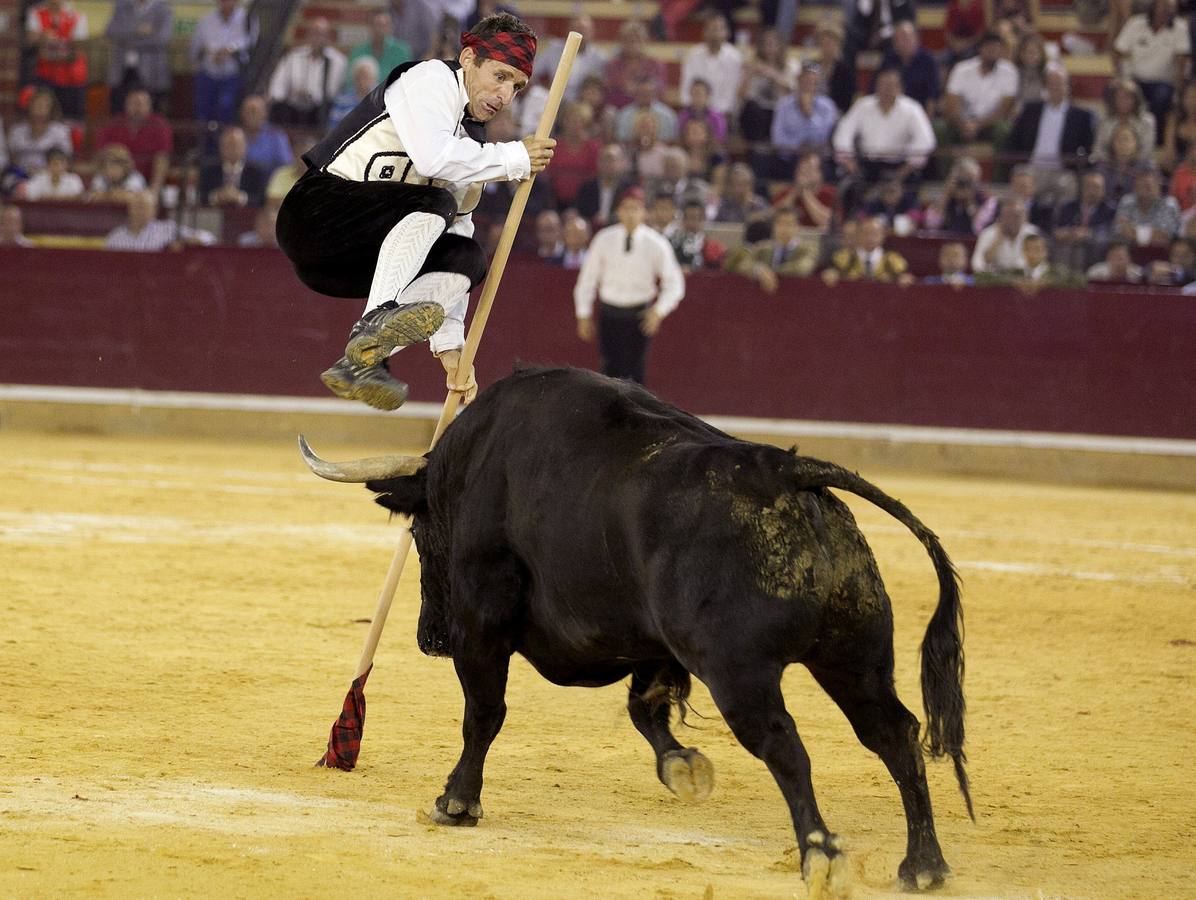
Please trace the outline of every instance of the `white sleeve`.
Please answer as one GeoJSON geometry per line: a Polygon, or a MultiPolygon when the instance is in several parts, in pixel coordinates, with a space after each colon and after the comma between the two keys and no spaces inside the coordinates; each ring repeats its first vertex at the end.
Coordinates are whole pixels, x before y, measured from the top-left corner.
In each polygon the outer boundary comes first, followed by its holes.
{"type": "Polygon", "coordinates": [[[456,137],[456,130],[463,113],[456,78],[452,70],[439,61],[430,61],[414,68],[392,83],[384,94],[385,105],[404,147],[419,174],[431,179],[442,179],[453,182],[471,182],[493,180],[524,180],[531,174],[529,157],[522,142],[480,143],[470,138],[456,137]]]}
{"type": "Polygon", "coordinates": [[[574,291],[575,312],[578,319],[592,319],[603,254],[602,250],[604,243],[601,233],[593,239],[580,269],[574,291]]]}
{"type": "Polygon", "coordinates": [[[978,273],[990,271],[984,257],[987,251],[994,239],[996,226],[990,226],[982,231],[977,239],[971,261],[973,273],[978,273]]]}
{"type": "Polygon", "coordinates": [[[292,56],[288,53],[279,63],[271,77],[268,92],[269,99],[276,101],[283,101],[288,98],[289,76],[288,70],[292,56]]]}
{"type": "Polygon", "coordinates": [[[693,48],[687,53],[682,65],[681,76],[681,82],[679,92],[680,99],[682,104],[689,104],[689,89],[695,77],[694,69],[695,63],[694,57],[700,49],[700,46],[693,48]]]}
{"type": "Polygon", "coordinates": [[[327,85],[332,86],[330,95],[321,99],[328,101],[334,101],[340,86],[344,83],[347,64],[346,57],[340,52],[333,49],[330,59],[327,85]]]}
{"type": "Polygon", "coordinates": [[[912,162],[916,161],[920,165],[924,163],[926,159],[935,149],[937,141],[932,125],[921,104],[911,100],[909,105],[911,120],[911,138],[910,145],[907,151],[907,159],[912,162]]]}
{"type": "Polygon", "coordinates": [[[684,277],[671,247],[662,237],[658,237],[654,242],[657,247],[659,256],[658,273],[660,280],[660,290],[654,308],[658,315],[663,318],[676,309],[684,295],[685,289],[684,277]]]}
{"type": "Polygon", "coordinates": [[[86,40],[90,37],[88,21],[85,13],[79,12],[77,21],[71,36],[71,40],[78,41],[86,40]]]}
{"type": "Polygon", "coordinates": [[[1125,24],[1117,36],[1114,43],[1114,49],[1121,54],[1128,54],[1132,49],[1134,40],[1136,36],[1135,31],[1137,27],[1137,22],[1138,16],[1132,16],[1125,24]]]}
{"type": "Polygon", "coordinates": [[[463,348],[465,341],[465,328],[464,321],[468,305],[469,293],[462,293],[445,305],[445,317],[441,326],[429,339],[429,347],[432,353],[437,356],[446,351],[463,348]]]}
{"type": "Polygon", "coordinates": [[[863,98],[852,105],[844,116],[839,121],[833,135],[833,148],[837,154],[846,155],[854,155],[855,149],[855,139],[858,128],[858,120],[860,116],[860,110],[863,98]]]}

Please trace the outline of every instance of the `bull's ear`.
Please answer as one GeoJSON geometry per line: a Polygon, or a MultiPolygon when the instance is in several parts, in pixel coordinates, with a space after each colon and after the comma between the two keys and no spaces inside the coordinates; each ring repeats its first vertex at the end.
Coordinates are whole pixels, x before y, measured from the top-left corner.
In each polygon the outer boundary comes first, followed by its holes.
{"type": "Polygon", "coordinates": [[[413,475],[383,480],[370,481],[366,483],[367,489],[376,493],[375,502],[391,512],[411,516],[419,515],[427,511],[426,469],[422,469],[413,475]]]}

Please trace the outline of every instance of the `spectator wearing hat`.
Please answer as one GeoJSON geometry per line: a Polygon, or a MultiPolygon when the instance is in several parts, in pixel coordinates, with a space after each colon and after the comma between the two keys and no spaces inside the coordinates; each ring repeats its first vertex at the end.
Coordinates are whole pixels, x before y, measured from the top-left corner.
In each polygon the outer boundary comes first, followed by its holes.
{"type": "Polygon", "coordinates": [[[1015,100],[1018,90],[1018,73],[1013,64],[1003,58],[1005,44],[996,32],[987,32],[981,40],[977,57],[957,63],[948,77],[941,118],[936,127],[940,146],[985,141],[1002,147],[1010,130],[1015,100]]]}
{"type": "Polygon", "coordinates": [[[161,108],[169,93],[171,85],[169,46],[173,28],[173,6],[168,0],[116,0],[105,34],[111,45],[108,76],[111,112],[115,114],[124,108],[124,98],[129,89],[136,86],[148,90],[161,108]]]}
{"type": "Polygon", "coordinates": [[[597,336],[603,374],[644,383],[647,353],[651,339],[659,330],[662,322],[679,304],[685,292],[684,277],[668,242],[645,224],[645,203],[642,189],[633,187],[624,192],[617,206],[618,223],[603,229],[595,235],[579,274],[574,293],[579,338],[590,344],[597,336]],[[598,323],[594,322],[596,302],[598,323]]]}
{"type": "Polygon", "coordinates": [[[1140,166],[1135,176],[1133,192],[1121,198],[1118,204],[1114,221],[1114,231],[1118,236],[1143,246],[1148,245],[1165,246],[1179,233],[1181,222],[1181,216],[1178,204],[1174,197],[1162,195],[1158,170],[1151,166],[1140,166]]]}

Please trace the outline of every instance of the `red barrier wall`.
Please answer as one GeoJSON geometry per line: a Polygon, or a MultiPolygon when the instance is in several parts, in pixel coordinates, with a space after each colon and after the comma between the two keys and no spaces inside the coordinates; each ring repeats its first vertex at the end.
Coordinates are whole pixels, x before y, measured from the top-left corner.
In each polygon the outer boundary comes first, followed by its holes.
{"type": "MultiPolygon", "coordinates": [[[[1196,299],[1157,293],[1046,292],[1026,298],[1011,290],[844,285],[832,290],[813,280],[783,282],[780,293],[769,298],[745,280],[716,274],[689,278],[687,297],[652,345],[648,385],[664,397],[696,413],[1184,438],[1196,438],[1196,299]]],[[[0,248],[0,382],[322,396],[318,373],[337,357],[361,303],[320,297],[299,286],[284,258],[275,251],[197,249],[156,255],[0,248]]],[[[516,361],[595,366],[596,352],[575,338],[571,296],[575,274],[528,261],[511,261],[479,354],[479,376],[484,384],[508,372],[516,361]]],[[[414,348],[399,355],[395,370],[413,384],[413,399],[436,401],[444,397],[440,367],[424,349],[414,348]]]]}

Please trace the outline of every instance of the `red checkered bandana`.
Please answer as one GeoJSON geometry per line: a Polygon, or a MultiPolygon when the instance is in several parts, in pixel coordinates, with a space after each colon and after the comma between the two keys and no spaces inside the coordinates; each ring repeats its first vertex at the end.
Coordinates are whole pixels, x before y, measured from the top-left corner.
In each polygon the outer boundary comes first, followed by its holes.
{"type": "Polygon", "coordinates": [[[533,34],[518,32],[500,32],[487,36],[478,35],[464,31],[461,36],[462,48],[473,48],[479,57],[491,59],[507,64],[517,69],[530,79],[532,75],[533,65],[537,42],[533,34]]]}

